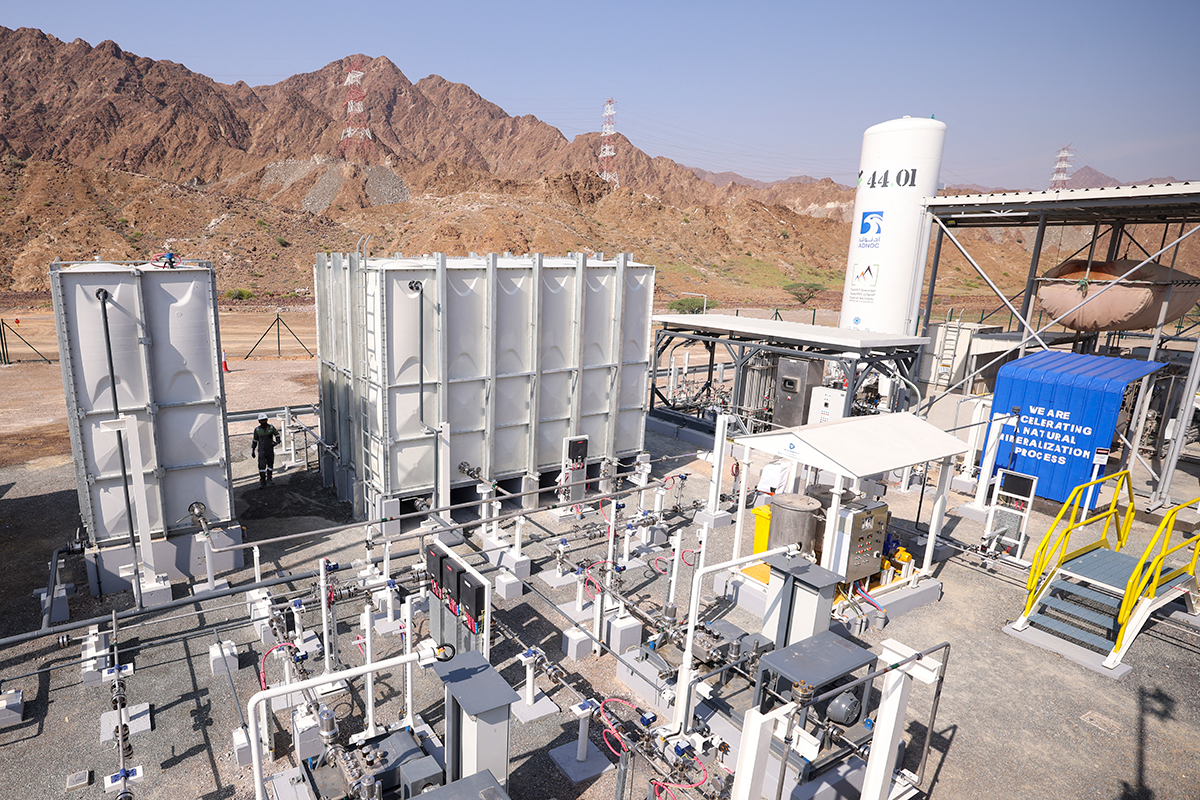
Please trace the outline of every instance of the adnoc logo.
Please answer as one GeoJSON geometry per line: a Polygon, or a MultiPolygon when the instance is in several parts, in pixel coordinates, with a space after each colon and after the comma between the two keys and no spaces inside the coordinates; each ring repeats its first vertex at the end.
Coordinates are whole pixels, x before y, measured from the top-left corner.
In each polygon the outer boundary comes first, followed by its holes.
{"type": "Polygon", "coordinates": [[[860,231],[860,235],[866,235],[879,236],[882,232],[883,211],[877,211],[875,212],[863,212],[861,220],[860,231]]]}

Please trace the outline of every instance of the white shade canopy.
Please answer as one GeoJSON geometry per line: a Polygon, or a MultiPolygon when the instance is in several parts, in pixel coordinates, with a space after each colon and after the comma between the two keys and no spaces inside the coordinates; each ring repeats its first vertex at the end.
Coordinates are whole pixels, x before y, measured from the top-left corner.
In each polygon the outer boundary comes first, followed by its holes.
{"type": "Polygon", "coordinates": [[[800,463],[854,478],[862,478],[929,461],[936,461],[965,452],[968,448],[960,439],[909,413],[896,413],[854,417],[733,438],[735,443],[747,445],[753,449],[794,460],[800,463]]]}

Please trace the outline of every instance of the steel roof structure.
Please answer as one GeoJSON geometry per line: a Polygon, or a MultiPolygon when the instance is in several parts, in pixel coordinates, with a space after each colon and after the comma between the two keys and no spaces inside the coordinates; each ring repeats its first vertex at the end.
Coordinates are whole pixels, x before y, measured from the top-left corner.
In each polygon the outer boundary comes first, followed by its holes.
{"type": "Polygon", "coordinates": [[[1111,222],[1126,224],[1173,223],[1196,220],[1200,212],[1200,181],[1168,184],[1103,188],[930,197],[925,201],[928,212],[953,227],[1037,227],[1044,215],[1047,226],[1072,226],[1111,222]]]}
{"type": "MultiPolygon", "coordinates": [[[[1009,350],[990,360],[981,370],[1001,360],[1023,353],[1027,347],[1049,348],[1044,332],[1060,320],[1056,319],[1035,330],[1031,313],[1045,232],[1048,227],[1092,226],[1090,241],[1066,259],[1086,257],[1089,262],[1116,260],[1122,244],[1127,242],[1139,249],[1143,264],[1167,255],[1173,265],[1180,243],[1200,230],[1200,181],[1140,186],[932,197],[925,200],[925,208],[937,230],[925,309],[932,307],[943,241],[948,238],[1020,323],[1022,334],[1009,350]],[[998,228],[1031,226],[1037,230],[1024,290],[1011,298],[1006,297],[953,232],[960,228],[998,228]],[[1144,245],[1136,236],[1143,232],[1132,227],[1148,225],[1162,226],[1161,240],[1144,245]],[[1020,309],[1013,304],[1020,298],[1020,309]]],[[[1159,471],[1154,469],[1127,441],[1123,463],[1136,459],[1153,475],[1152,508],[1169,501],[1170,484],[1182,449],[1183,436],[1176,436],[1159,471]]],[[[1178,409],[1172,411],[1178,432],[1184,430],[1188,421],[1179,419],[1192,413],[1191,399],[1200,386],[1200,337],[1196,338],[1195,352],[1178,409]]],[[[1130,430],[1133,441],[1139,441],[1149,409],[1149,378],[1143,378],[1142,393],[1130,430]]],[[[1136,271],[1137,267],[1084,296],[1071,312],[1124,281],[1136,271]]],[[[1164,336],[1161,323],[1156,329],[1145,360],[1153,361],[1164,336]]],[[[939,396],[930,396],[925,408],[972,378],[971,374],[939,396]]],[[[1082,342],[1083,349],[1096,346],[1094,333],[1082,342]]],[[[924,333],[928,332],[929,319],[926,313],[924,333]]]]}

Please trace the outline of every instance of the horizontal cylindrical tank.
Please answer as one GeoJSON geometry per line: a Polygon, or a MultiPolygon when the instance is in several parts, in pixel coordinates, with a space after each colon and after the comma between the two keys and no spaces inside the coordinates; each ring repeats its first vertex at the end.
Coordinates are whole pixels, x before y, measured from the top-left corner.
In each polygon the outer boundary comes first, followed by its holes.
{"type": "Polygon", "coordinates": [[[820,502],[813,497],[802,494],[788,493],[778,493],[771,499],[771,511],[769,541],[769,547],[774,548],[790,544],[798,544],[802,554],[813,554],[817,512],[821,507],[820,502]]]}
{"type": "Polygon", "coordinates": [[[904,118],[873,125],[864,134],[839,328],[909,335],[914,334],[929,237],[929,224],[921,201],[936,194],[947,125],[939,120],[904,118]]]}
{"type": "Polygon", "coordinates": [[[451,486],[477,483],[457,469],[465,461],[486,481],[525,477],[560,468],[563,437],[587,434],[589,462],[635,454],[643,449],[654,267],[634,262],[626,255],[604,260],[585,257],[489,256],[368,259],[355,254],[317,255],[315,270],[323,441],[333,446],[322,468],[343,499],[354,500],[356,513],[379,513],[382,501],[436,491],[444,502],[451,486]]]}
{"type": "MultiPolygon", "coordinates": [[[[133,419],[139,451],[126,453],[127,472],[140,471],[144,482],[146,523],[153,533],[193,527],[188,508],[197,501],[204,502],[211,522],[225,521],[234,516],[214,274],[207,262],[163,268],[154,265],[80,262],[52,265],[50,276],[81,514],[92,544],[127,540],[130,524],[124,499],[117,434],[101,426],[114,418],[114,413],[99,289],[108,291],[107,308],[119,414],[133,419]]],[[[132,508],[141,507],[136,496],[132,508]]]]}
{"type": "Polygon", "coordinates": [[[1139,261],[1130,259],[1088,263],[1086,259],[1072,259],[1054,267],[1039,279],[1038,300],[1053,318],[1062,317],[1061,324],[1079,331],[1115,331],[1148,329],[1157,326],[1164,300],[1167,304],[1163,325],[1183,317],[1200,299],[1200,284],[1195,277],[1154,262],[1145,263],[1138,267],[1139,261]],[[1074,311],[1067,313],[1091,294],[1095,294],[1135,267],[1139,268],[1123,281],[1074,311]]]}

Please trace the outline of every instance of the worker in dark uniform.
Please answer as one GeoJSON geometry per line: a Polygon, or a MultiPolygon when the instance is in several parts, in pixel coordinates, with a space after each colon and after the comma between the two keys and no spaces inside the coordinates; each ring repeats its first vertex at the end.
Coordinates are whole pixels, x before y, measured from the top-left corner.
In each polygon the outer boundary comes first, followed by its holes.
{"type": "Polygon", "coordinates": [[[258,416],[259,425],[254,429],[251,448],[252,459],[257,453],[260,487],[264,487],[269,483],[273,483],[272,471],[274,464],[274,448],[281,443],[280,431],[270,424],[267,414],[263,413],[258,416]]]}

